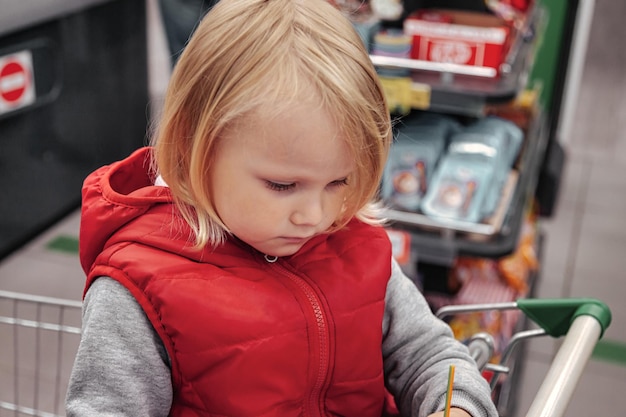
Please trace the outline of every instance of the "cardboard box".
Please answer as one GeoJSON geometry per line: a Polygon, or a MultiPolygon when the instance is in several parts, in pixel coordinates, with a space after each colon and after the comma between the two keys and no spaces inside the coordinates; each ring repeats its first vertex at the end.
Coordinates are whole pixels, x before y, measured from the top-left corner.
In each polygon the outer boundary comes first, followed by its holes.
{"type": "Polygon", "coordinates": [[[428,9],[414,12],[405,19],[403,26],[404,33],[413,37],[411,59],[474,66],[498,68],[505,58],[508,48],[511,29],[502,19],[490,14],[470,11],[428,9]]]}

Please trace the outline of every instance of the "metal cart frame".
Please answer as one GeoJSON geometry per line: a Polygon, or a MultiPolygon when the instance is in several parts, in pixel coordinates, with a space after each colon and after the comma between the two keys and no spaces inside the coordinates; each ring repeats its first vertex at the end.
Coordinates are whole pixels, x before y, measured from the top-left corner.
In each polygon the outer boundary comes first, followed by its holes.
{"type": "Polygon", "coordinates": [[[0,291],[0,351],[2,355],[0,359],[0,415],[52,417],[64,416],[64,403],[65,389],[73,360],[80,338],[81,302],[5,291],[0,291]]]}
{"type": "Polygon", "coordinates": [[[502,303],[446,306],[437,311],[437,316],[443,318],[449,315],[483,311],[519,309],[540,328],[515,333],[502,353],[499,364],[488,363],[494,352],[494,343],[492,337],[486,333],[475,334],[468,342],[468,346],[480,369],[493,370],[493,377],[489,383],[494,390],[500,375],[508,373],[510,369],[507,365],[513,351],[523,340],[547,335],[556,338],[565,337],[525,417],[559,417],[563,416],[580,378],[597,342],[611,322],[611,312],[607,305],[598,300],[590,298],[564,299],[520,299],[514,302],[502,303]]]}

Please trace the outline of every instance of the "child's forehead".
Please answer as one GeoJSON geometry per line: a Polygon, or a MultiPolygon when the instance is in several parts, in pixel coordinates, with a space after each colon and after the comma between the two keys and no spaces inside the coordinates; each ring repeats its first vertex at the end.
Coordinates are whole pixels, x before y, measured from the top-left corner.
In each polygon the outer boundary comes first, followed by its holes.
{"type": "Polygon", "coordinates": [[[286,94],[275,97],[269,97],[261,98],[258,104],[253,107],[244,116],[239,119],[245,123],[253,123],[259,126],[270,125],[274,126],[286,120],[290,120],[294,118],[302,118],[304,115],[314,113],[318,115],[323,115],[330,122],[334,123],[335,117],[335,112],[331,109],[325,107],[323,101],[319,98],[319,94],[313,90],[309,89],[299,94],[291,96],[286,94]]]}
{"type": "Polygon", "coordinates": [[[306,100],[301,102],[268,103],[257,107],[246,116],[240,118],[235,128],[241,131],[248,131],[258,137],[281,137],[285,138],[321,134],[327,137],[340,138],[341,130],[332,112],[323,107],[319,102],[312,100],[306,100]]]}
{"type": "Polygon", "coordinates": [[[354,159],[351,148],[329,113],[319,107],[313,107],[302,104],[298,104],[271,118],[265,117],[267,112],[260,110],[246,119],[241,120],[222,137],[221,149],[225,151],[222,155],[228,158],[237,159],[244,165],[286,176],[310,176],[319,175],[323,172],[330,172],[335,176],[347,175],[351,169],[354,159]]]}

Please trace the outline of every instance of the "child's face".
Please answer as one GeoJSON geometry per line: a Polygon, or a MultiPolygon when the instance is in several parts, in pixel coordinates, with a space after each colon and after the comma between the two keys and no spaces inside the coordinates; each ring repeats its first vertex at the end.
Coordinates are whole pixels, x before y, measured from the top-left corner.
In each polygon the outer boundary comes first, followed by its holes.
{"type": "Polygon", "coordinates": [[[340,215],[348,189],[347,178],[354,169],[353,159],[332,119],[323,111],[316,106],[302,103],[293,106],[278,117],[267,117],[262,110],[242,120],[222,137],[217,152],[211,178],[213,203],[220,218],[233,234],[262,253],[274,256],[286,256],[294,254],[312,237],[326,231],[340,215]]]}

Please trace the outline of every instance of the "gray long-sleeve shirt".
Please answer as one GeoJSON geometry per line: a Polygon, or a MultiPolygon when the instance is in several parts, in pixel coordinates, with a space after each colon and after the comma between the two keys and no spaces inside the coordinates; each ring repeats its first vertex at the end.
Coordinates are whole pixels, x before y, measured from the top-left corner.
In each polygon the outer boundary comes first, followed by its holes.
{"type": "MultiPolygon", "coordinates": [[[[168,356],[165,347],[138,303],[122,285],[106,276],[95,280],[85,297],[83,309],[83,333],[71,376],[66,399],[67,417],[97,416],[166,417],[169,413],[173,394],[168,356]]],[[[386,382],[404,416],[423,417],[444,408],[449,366],[453,363],[456,367],[452,405],[466,410],[474,417],[497,417],[497,412],[491,400],[488,384],[480,374],[464,346],[455,340],[448,326],[433,316],[426,302],[415,286],[402,272],[398,265],[394,262],[386,293],[382,348],[386,382]]]]}

